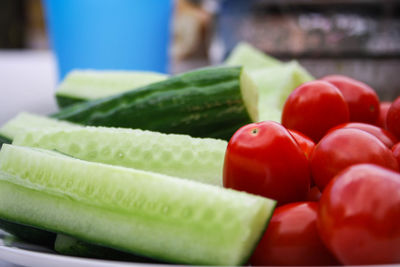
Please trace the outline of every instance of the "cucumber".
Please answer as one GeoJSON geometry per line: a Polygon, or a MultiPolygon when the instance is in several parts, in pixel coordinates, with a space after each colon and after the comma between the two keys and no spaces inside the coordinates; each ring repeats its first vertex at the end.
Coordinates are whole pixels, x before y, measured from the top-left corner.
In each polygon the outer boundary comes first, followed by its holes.
{"type": "MultiPolygon", "coordinates": [[[[7,144],[11,143],[14,136],[27,130],[33,128],[38,128],[46,126],[55,126],[55,125],[64,127],[73,124],[66,122],[62,122],[42,116],[26,113],[21,113],[0,128],[0,149],[3,144],[7,144]]],[[[0,219],[0,229],[10,233],[22,240],[35,244],[48,247],[53,247],[56,235],[53,233],[32,227],[0,219]]]]}
{"type": "Polygon", "coordinates": [[[313,80],[314,78],[295,61],[287,63],[278,66],[252,70],[250,73],[258,88],[259,94],[259,104],[258,102],[259,118],[260,121],[268,120],[272,120],[280,123],[283,106],[287,98],[292,91],[303,83],[313,80]]]}
{"type": "MultiPolygon", "coordinates": [[[[15,236],[19,239],[25,241],[35,244],[47,247],[52,248],[56,237],[56,234],[43,230],[34,228],[34,227],[23,225],[13,222],[0,219],[0,229],[5,231],[15,236]]],[[[4,143],[5,144],[11,143],[11,140],[4,139],[0,144],[0,149],[4,143]]]]}
{"type": "Polygon", "coordinates": [[[113,260],[128,261],[148,263],[154,263],[155,261],[147,258],[141,257],[113,249],[97,245],[82,241],[72,237],[61,234],[58,234],[55,240],[54,245],[54,250],[59,253],[65,255],[80,257],[113,260]]]}
{"type": "Polygon", "coordinates": [[[283,63],[274,58],[255,48],[249,44],[244,42],[240,42],[242,43],[237,44],[228,57],[225,61],[224,64],[231,66],[243,66],[249,70],[278,66],[283,63]]]}
{"type": "Polygon", "coordinates": [[[80,127],[82,128],[58,129],[38,129],[18,135],[14,138],[13,144],[17,145],[37,147],[53,150],[84,160],[109,164],[155,172],[210,184],[222,186],[222,177],[225,152],[227,145],[226,141],[208,138],[193,138],[187,135],[165,134],[155,132],[118,128],[92,127],[80,127]]]}
{"type": "Polygon", "coordinates": [[[0,136],[0,148],[1,148],[3,144],[9,144],[13,141],[12,140],[8,138],[1,135],[0,136]]]}
{"type": "Polygon", "coordinates": [[[164,261],[183,264],[212,265],[238,265],[246,263],[262,235],[272,214],[276,202],[269,199],[223,188],[154,173],[75,159],[50,151],[34,148],[4,145],[0,153],[0,218],[11,220],[75,237],[81,240],[164,261]]]}
{"type": "Polygon", "coordinates": [[[79,127],[78,125],[68,122],[62,121],[44,116],[29,113],[25,112],[20,112],[17,116],[10,120],[0,128],[0,134],[6,142],[7,143],[14,139],[17,134],[22,133],[28,130],[39,128],[47,128],[51,127],[66,128],[79,127]]]}
{"type": "Polygon", "coordinates": [[[197,137],[211,137],[225,139],[229,139],[237,129],[245,124],[258,120],[257,100],[258,95],[256,87],[249,75],[239,67],[213,67],[193,71],[178,75],[161,82],[151,84],[141,88],[106,98],[76,104],[66,108],[55,114],[51,117],[86,125],[132,128],[162,132],[186,134],[197,137]]]}
{"type": "Polygon", "coordinates": [[[105,71],[83,70],[76,70],[69,73],[59,86],[56,93],[56,97],[59,107],[63,107],[80,102],[106,97],[126,91],[131,90],[159,81],[165,80],[168,76],[160,73],[140,71],[105,71]]]}
{"type": "Polygon", "coordinates": [[[295,61],[285,63],[281,62],[259,50],[246,43],[239,43],[231,53],[224,63],[227,65],[243,65],[248,72],[257,86],[259,97],[258,105],[259,117],[259,121],[272,120],[280,123],[282,111],[284,103],[291,92],[296,88],[303,83],[310,81],[314,79],[304,68],[295,61]]]}
{"type": "Polygon", "coordinates": [[[0,219],[0,229],[1,229],[13,235],[19,239],[35,244],[43,246],[50,248],[53,248],[56,237],[56,234],[29,226],[24,225],[9,221],[0,219]]]}

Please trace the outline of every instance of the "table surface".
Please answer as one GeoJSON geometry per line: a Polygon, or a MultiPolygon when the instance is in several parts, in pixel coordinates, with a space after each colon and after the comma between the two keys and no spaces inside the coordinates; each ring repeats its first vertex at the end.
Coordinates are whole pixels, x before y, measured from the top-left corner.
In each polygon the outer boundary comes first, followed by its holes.
{"type": "Polygon", "coordinates": [[[56,103],[54,97],[54,92],[56,84],[56,72],[54,59],[50,51],[14,51],[0,50],[0,125],[21,111],[27,111],[42,114],[47,114],[56,111],[56,103]]]}

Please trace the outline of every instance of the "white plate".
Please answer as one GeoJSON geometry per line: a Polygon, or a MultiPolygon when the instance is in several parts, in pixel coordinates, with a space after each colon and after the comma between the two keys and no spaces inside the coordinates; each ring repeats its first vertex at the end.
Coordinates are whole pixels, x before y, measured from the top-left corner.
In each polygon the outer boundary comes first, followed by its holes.
{"type": "Polygon", "coordinates": [[[129,262],[113,261],[93,259],[82,258],[60,255],[48,249],[33,245],[21,242],[14,242],[10,245],[6,245],[6,243],[3,239],[5,235],[1,235],[0,231],[0,260],[2,260],[14,264],[32,267],[72,267],[70,266],[79,267],[169,267],[172,265],[156,264],[149,264],[129,262]]]}

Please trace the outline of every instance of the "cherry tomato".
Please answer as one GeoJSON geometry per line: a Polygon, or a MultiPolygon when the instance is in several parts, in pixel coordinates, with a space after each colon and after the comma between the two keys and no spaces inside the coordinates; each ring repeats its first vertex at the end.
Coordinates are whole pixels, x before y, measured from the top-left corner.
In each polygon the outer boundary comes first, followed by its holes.
{"type": "Polygon", "coordinates": [[[392,102],[381,102],[380,105],[380,111],[378,119],[376,123],[377,126],[382,128],[386,129],[386,121],[387,113],[389,109],[392,102]]]}
{"type": "Polygon", "coordinates": [[[303,134],[297,131],[293,130],[288,130],[290,134],[294,137],[295,140],[298,144],[305,154],[308,159],[315,146],[315,144],[310,138],[303,134]]]}
{"type": "Polygon", "coordinates": [[[363,130],[373,135],[383,142],[388,148],[391,148],[398,141],[396,137],[388,131],[386,130],[370,124],[364,123],[359,123],[351,122],[353,123],[348,123],[342,124],[331,129],[328,133],[335,130],[343,128],[351,128],[363,130]]]}
{"type": "Polygon", "coordinates": [[[278,123],[270,121],[249,124],[240,128],[232,137],[228,144],[225,157],[223,176],[223,181],[224,187],[230,188],[274,199],[280,204],[297,201],[305,200],[310,186],[310,178],[309,163],[303,152],[292,136],[283,126],[278,123]]]}
{"type": "Polygon", "coordinates": [[[377,95],[373,89],[364,83],[346,76],[340,75],[330,75],[321,79],[326,81],[336,86],[340,90],[343,95],[345,100],[348,105],[350,114],[350,121],[355,122],[363,122],[368,123],[375,124],[379,116],[380,109],[379,108],[379,99],[377,95]]]}
{"type": "Polygon", "coordinates": [[[309,192],[307,197],[307,201],[313,201],[318,202],[321,196],[321,192],[317,186],[312,186],[309,192]]]}
{"type": "Polygon", "coordinates": [[[400,139],[400,97],[398,97],[392,104],[389,109],[387,114],[386,123],[387,129],[392,133],[399,139],[400,139]]]}
{"type": "Polygon", "coordinates": [[[398,165],[396,160],[392,154],[391,150],[384,145],[381,141],[374,136],[362,130],[349,128],[347,129],[339,129],[332,132],[325,136],[316,146],[312,154],[310,159],[312,175],[314,181],[318,187],[322,192],[331,179],[341,171],[347,167],[360,163],[372,163],[398,171],[398,165]]]}
{"type": "Polygon", "coordinates": [[[277,208],[272,217],[267,229],[250,260],[251,265],[269,265],[273,266],[282,265],[298,266],[323,265],[336,265],[337,261],[325,246],[319,236],[317,228],[317,216],[318,204],[315,202],[299,202],[285,205],[277,208]]]}
{"type": "Polygon", "coordinates": [[[321,238],[328,247],[342,264],[349,265],[383,264],[400,263],[400,229],[399,225],[400,219],[400,174],[372,164],[361,164],[350,167],[342,172],[330,183],[322,194],[320,201],[318,216],[318,227],[321,238]]]}
{"type": "Polygon", "coordinates": [[[323,81],[313,81],[304,84],[294,90],[287,99],[284,106],[282,116],[282,123],[286,128],[296,130],[310,137],[313,141],[318,142],[329,129],[335,126],[349,121],[349,110],[343,96],[335,86],[323,81]]]}
{"type": "Polygon", "coordinates": [[[400,142],[398,143],[392,147],[392,152],[397,161],[400,167],[400,142]]]}

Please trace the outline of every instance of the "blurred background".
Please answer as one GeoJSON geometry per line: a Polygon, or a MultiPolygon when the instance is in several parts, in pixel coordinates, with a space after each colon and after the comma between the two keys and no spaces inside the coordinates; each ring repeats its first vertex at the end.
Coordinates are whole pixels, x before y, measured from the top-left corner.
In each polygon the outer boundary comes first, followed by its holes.
{"type": "MultiPolygon", "coordinates": [[[[112,11],[121,1],[70,0],[66,1],[14,0],[1,0],[0,5],[0,90],[10,92],[17,89],[31,91],[31,95],[24,91],[28,98],[38,95],[26,85],[35,86],[43,91],[50,87],[54,89],[57,83],[75,63],[89,58],[94,46],[90,44],[91,40],[120,32],[119,24],[128,25],[131,32],[122,32],[115,39],[119,41],[108,45],[114,49],[93,52],[98,60],[111,55],[115,58],[118,50],[122,61],[127,57],[122,51],[139,51],[145,59],[138,60],[144,64],[131,67],[170,73],[177,73],[202,66],[221,63],[238,42],[245,41],[268,54],[283,60],[297,59],[315,78],[334,73],[342,73],[365,82],[375,89],[382,100],[391,100],[400,94],[400,0],[190,0],[175,0],[132,1],[129,3],[146,3],[147,8],[130,15],[130,8],[121,9],[117,16],[112,11]],[[90,13],[96,13],[102,24],[96,29],[84,26],[90,13]],[[73,17],[67,17],[68,9],[73,10],[72,2],[94,12],[75,13],[73,17]],[[152,35],[135,34],[135,25],[146,27],[148,33],[154,33],[156,26],[163,32],[152,35]],[[74,42],[80,42],[80,46],[86,45],[86,52],[74,53],[74,42]],[[84,5],[90,2],[96,2],[97,7],[106,2],[111,3],[102,10],[84,5]],[[73,32],[67,32],[67,27],[76,27],[73,32]],[[78,31],[81,36],[77,40],[73,39],[78,31]],[[98,33],[96,38],[84,38],[98,33]],[[60,61],[71,61],[61,66],[60,61]],[[118,19],[110,19],[109,14],[118,19]]],[[[121,65],[104,64],[98,61],[99,68],[129,69],[130,65],[121,65]]],[[[96,42],[99,46],[111,38],[96,42]]],[[[3,100],[0,105],[12,105],[3,100]]]]}

